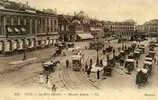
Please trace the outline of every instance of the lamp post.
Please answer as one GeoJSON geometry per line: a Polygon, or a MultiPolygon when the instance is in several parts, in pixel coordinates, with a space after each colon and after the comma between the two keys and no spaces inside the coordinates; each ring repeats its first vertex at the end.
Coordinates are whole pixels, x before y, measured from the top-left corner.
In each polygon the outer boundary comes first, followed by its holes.
{"type": "Polygon", "coordinates": [[[25,37],[24,40],[24,45],[23,56],[23,60],[26,60],[26,51],[27,45],[26,47],[25,37]]]}
{"type": "Polygon", "coordinates": [[[96,38],[97,42],[97,46],[96,51],[97,49],[97,55],[96,66],[99,66],[99,46],[98,37],[96,38]]]}

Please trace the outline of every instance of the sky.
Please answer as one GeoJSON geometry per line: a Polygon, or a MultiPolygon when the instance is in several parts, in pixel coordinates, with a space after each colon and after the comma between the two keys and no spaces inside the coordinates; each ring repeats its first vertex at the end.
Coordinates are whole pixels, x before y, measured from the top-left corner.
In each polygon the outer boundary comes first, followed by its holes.
{"type": "Polygon", "coordinates": [[[138,24],[142,24],[146,21],[148,21],[152,19],[157,19],[158,17],[158,0],[11,0],[14,1],[19,1],[24,2],[28,1],[29,5],[31,5],[31,6],[39,9],[46,8],[54,9],[56,8],[58,13],[69,14],[73,14],[75,11],[78,12],[82,10],[83,11],[90,17],[99,19],[100,20],[120,21],[131,19],[135,20],[138,24]]]}

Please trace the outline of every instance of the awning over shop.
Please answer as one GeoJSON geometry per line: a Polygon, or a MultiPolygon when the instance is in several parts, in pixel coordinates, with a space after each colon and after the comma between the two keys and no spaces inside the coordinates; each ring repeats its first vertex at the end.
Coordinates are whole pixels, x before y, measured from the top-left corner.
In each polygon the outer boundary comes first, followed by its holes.
{"type": "Polygon", "coordinates": [[[32,39],[30,39],[30,44],[28,48],[33,48],[34,46],[34,42],[36,42],[32,39]]]}
{"type": "Polygon", "coordinates": [[[21,29],[22,32],[26,32],[26,30],[23,26],[21,29]]]}
{"type": "Polygon", "coordinates": [[[10,51],[10,47],[11,43],[10,42],[6,42],[5,46],[5,50],[3,51],[8,52],[10,51]]]}
{"type": "Polygon", "coordinates": [[[78,33],[77,35],[82,39],[93,39],[94,38],[93,35],[92,35],[89,33],[78,33]]]}
{"type": "Polygon", "coordinates": [[[19,32],[18,33],[21,31],[17,28],[14,28],[15,32],[19,32]]]}
{"type": "Polygon", "coordinates": [[[12,32],[14,32],[12,28],[11,27],[7,27],[7,31],[11,33],[12,32]]]}
{"type": "Polygon", "coordinates": [[[13,50],[17,49],[17,42],[13,40],[12,43],[12,48],[13,50]]]}
{"type": "Polygon", "coordinates": [[[23,48],[23,42],[20,38],[18,41],[19,42],[19,46],[18,50],[22,50],[23,48]]]}
{"type": "Polygon", "coordinates": [[[3,49],[3,44],[4,43],[0,42],[0,51],[4,50],[3,49]]]}

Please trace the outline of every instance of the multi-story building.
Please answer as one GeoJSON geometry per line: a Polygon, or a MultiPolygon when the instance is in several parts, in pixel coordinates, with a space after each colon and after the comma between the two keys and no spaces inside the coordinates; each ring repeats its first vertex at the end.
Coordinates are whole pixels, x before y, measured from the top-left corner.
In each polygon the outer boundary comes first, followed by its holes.
{"type": "Polygon", "coordinates": [[[57,15],[53,13],[49,13],[37,10],[31,9],[25,9],[24,11],[7,9],[2,8],[1,10],[0,8],[0,51],[3,52],[10,52],[22,50],[27,47],[31,49],[39,47],[46,47],[53,44],[53,42],[57,40],[58,39],[58,35],[57,31],[58,27],[58,22],[57,15]]]}
{"type": "Polygon", "coordinates": [[[88,23],[88,20],[82,16],[82,17],[77,15],[73,16],[65,15],[59,15],[58,18],[58,23],[60,38],[63,41],[76,41],[83,40],[92,39],[93,37],[90,32],[90,23],[88,23]]]}
{"type": "Polygon", "coordinates": [[[72,20],[72,16],[66,15],[58,15],[58,31],[60,36],[60,40],[63,41],[71,41],[70,27],[72,20]]]}
{"type": "Polygon", "coordinates": [[[109,21],[104,23],[104,27],[108,29],[109,31],[110,32],[115,34],[119,36],[124,38],[129,37],[133,35],[135,31],[135,22],[134,21],[130,21],[118,22],[111,22],[109,21]]]}
{"type": "Polygon", "coordinates": [[[153,19],[155,20],[151,20],[147,22],[146,22],[143,24],[145,33],[147,34],[145,35],[152,36],[158,36],[158,19],[153,19]]]}

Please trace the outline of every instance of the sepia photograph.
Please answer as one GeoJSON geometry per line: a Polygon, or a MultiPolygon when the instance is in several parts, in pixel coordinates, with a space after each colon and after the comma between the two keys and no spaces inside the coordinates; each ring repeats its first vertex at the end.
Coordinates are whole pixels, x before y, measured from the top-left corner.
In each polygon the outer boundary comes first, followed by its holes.
{"type": "Polygon", "coordinates": [[[158,0],[0,0],[0,100],[66,100],[64,99],[73,100],[89,99],[92,100],[117,100],[158,100],[158,9],[158,0]]]}

